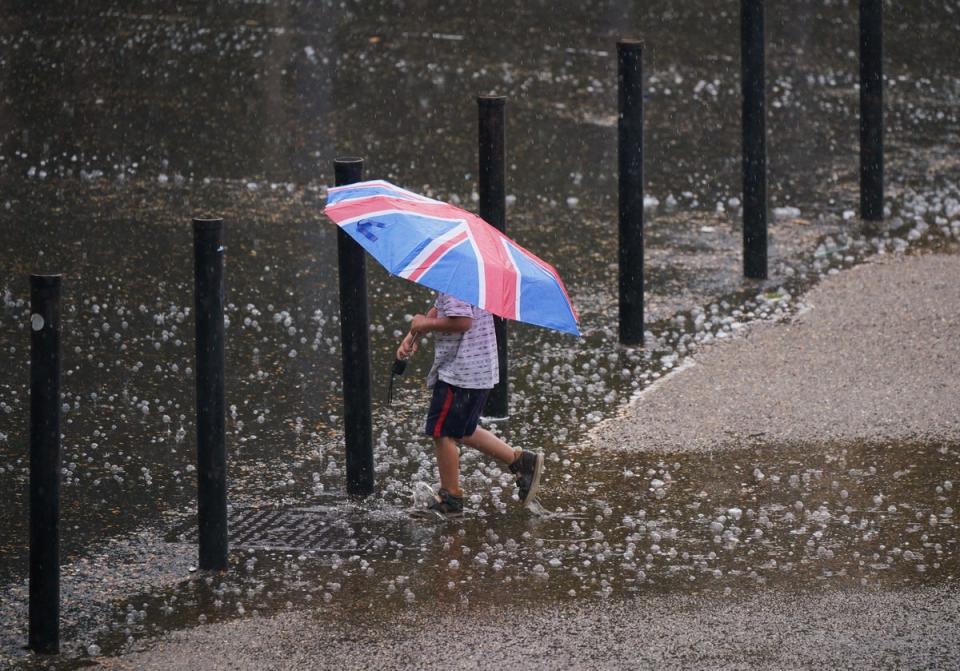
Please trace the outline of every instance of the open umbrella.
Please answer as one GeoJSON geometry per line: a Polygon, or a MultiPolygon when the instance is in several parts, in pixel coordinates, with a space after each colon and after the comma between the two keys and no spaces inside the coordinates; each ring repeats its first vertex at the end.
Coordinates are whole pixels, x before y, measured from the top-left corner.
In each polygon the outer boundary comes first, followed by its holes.
{"type": "Polygon", "coordinates": [[[452,205],[416,194],[381,180],[356,183],[330,189],[325,213],[391,273],[453,296],[502,317],[579,335],[578,318],[561,279],[553,267],[516,243],[476,215],[452,205]]]}

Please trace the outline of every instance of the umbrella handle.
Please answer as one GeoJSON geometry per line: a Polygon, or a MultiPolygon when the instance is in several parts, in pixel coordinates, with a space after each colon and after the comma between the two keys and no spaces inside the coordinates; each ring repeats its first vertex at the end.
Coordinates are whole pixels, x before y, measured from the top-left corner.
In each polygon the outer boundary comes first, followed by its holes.
{"type": "MultiPolygon", "coordinates": [[[[410,330],[407,334],[415,340],[420,337],[420,333],[410,330]]],[[[399,362],[403,361],[405,367],[406,362],[409,358],[410,354],[402,359],[396,359],[394,366],[396,368],[399,362]]],[[[402,374],[402,370],[396,374],[402,374]]]]}
{"type": "MultiPolygon", "coordinates": [[[[387,400],[388,405],[392,403],[394,377],[401,375],[405,372],[408,362],[408,358],[396,358],[391,368],[391,373],[388,387],[387,400]]],[[[409,334],[415,338],[420,335],[410,330],[409,334]]]]}
{"type": "MultiPolygon", "coordinates": [[[[391,375],[401,375],[405,372],[409,357],[404,358],[397,358],[394,362],[391,371],[391,375]]],[[[418,333],[411,331],[409,333],[414,339],[420,336],[418,333]]],[[[392,385],[392,378],[391,383],[392,385]]]]}

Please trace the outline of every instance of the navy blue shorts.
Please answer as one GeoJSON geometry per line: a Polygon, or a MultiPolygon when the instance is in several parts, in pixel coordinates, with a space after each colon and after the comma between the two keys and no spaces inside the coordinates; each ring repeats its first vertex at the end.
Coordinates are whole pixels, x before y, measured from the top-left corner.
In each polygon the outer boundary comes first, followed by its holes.
{"type": "Polygon", "coordinates": [[[458,387],[439,380],[435,384],[426,422],[425,433],[435,438],[448,437],[459,439],[474,433],[490,389],[473,389],[458,387]]]}

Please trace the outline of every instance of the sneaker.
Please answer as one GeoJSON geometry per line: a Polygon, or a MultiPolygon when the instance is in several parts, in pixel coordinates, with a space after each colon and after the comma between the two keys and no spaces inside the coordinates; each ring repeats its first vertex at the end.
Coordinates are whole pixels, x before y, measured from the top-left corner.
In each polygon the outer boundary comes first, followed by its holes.
{"type": "Polygon", "coordinates": [[[433,502],[426,506],[427,510],[441,515],[447,517],[457,517],[463,515],[463,497],[452,495],[447,489],[440,489],[433,502]]]}
{"type": "Polygon", "coordinates": [[[520,456],[509,466],[509,470],[516,475],[516,479],[520,503],[525,506],[537,493],[543,468],[543,456],[542,452],[535,453],[524,449],[520,456]]]}

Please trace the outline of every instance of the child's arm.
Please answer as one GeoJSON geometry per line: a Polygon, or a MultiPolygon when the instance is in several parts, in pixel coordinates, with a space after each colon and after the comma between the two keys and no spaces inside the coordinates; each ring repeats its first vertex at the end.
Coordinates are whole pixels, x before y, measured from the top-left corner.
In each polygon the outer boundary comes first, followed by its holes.
{"type": "Polygon", "coordinates": [[[472,322],[472,318],[464,316],[444,317],[436,317],[437,312],[434,307],[425,315],[415,315],[411,324],[411,333],[422,334],[433,332],[462,333],[470,329],[472,322]]]}
{"type": "Polygon", "coordinates": [[[405,359],[409,357],[417,351],[419,347],[417,340],[423,332],[413,327],[416,322],[417,317],[437,320],[437,307],[431,307],[428,311],[426,315],[416,315],[411,325],[411,329],[403,339],[397,351],[396,357],[399,359],[405,359]]]}

